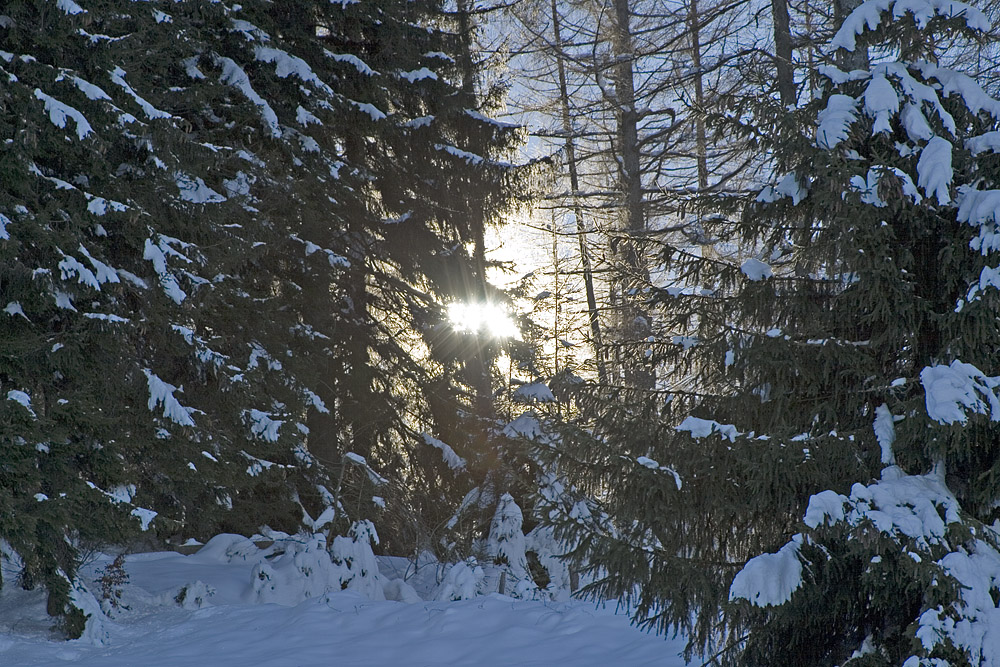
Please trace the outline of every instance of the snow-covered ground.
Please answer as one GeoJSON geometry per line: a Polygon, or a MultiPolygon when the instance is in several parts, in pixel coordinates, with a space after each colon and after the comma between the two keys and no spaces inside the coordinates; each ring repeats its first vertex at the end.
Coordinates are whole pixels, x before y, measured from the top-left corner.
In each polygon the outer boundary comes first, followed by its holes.
{"type": "MultiPolygon", "coordinates": [[[[0,593],[0,664],[22,667],[69,664],[96,667],[177,667],[190,665],[304,667],[337,665],[406,666],[435,665],[575,665],[655,665],[681,667],[682,640],[667,640],[634,629],[624,615],[580,601],[558,602],[514,599],[496,593],[457,601],[432,601],[443,570],[434,563],[415,571],[405,559],[380,558],[381,582],[387,595],[410,601],[372,600],[353,589],[315,594],[282,578],[276,553],[248,548],[233,537],[228,544],[218,538],[198,553],[186,556],[172,552],[129,555],[124,566],[130,581],[120,588],[124,608],[90,622],[83,640],[59,641],[51,631],[52,620],[45,613],[45,595],[40,591],[23,591],[16,583],[16,572],[8,566],[3,573],[6,584],[0,593]],[[285,587],[262,596],[261,571],[285,587]],[[273,568],[261,570],[261,560],[266,557],[273,568]]],[[[112,560],[103,554],[82,568],[83,580],[99,597],[101,588],[96,579],[112,560]]],[[[309,572],[309,558],[299,554],[295,562],[309,572]]]]}

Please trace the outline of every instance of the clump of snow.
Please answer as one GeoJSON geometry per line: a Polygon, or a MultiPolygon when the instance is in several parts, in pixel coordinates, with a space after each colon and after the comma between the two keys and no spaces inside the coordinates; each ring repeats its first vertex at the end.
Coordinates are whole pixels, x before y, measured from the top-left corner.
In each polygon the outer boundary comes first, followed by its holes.
{"type": "Polygon", "coordinates": [[[935,471],[925,475],[906,475],[899,467],[889,466],[884,469],[881,480],[870,485],[854,484],[848,497],[829,490],[811,497],[804,521],[810,528],[842,522],[855,527],[869,521],[877,530],[894,537],[904,536],[913,540],[920,547],[941,543],[945,538],[947,524],[960,521],[958,502],[945,485],[940,473],[935,471]]]}
{"type": "Polygon", "coordinates": [[[923,28],[934,16],[963,18],[971,29],[987,32],[991,30],[991,23],[982,12],[967,4],[954,0],[865,0],[846,17],[830,44],[833,48],[854,51],[856,47],[856,38],[867,30],[876,30],[883,19],[883,15],[892,10],[891,19],[898,19],[907,14],[911,15],[918,27],[923,28]]]}
{"type": "Polygon", "coordinates": [[[818,114],[817,144],[822,148],[831,149],[847,138],[849,129],[857,118],[857,100],[847,95],[835,94],[828,99],[826,108],[818,114]]]}
{"type": "Polygon", "coordinates": [[[900,101],[895,89],[882,73],[878,73],[872,77],[863,95],[866,114],[874,118],[873,134],[891,132],[890,118],[898,113],[900,101]]]}
{"type": "Polygon", "coordinates": [[[145,240],[143,259],[150,261],[153,265],[153,269],[159,277],[160,284],[167,296],[179,305],[188,295],[181,289],[174,275],[168,271],[166,257],[169,255],[177,257],[189,262],[191,261],[171,247],[171,242],[176,240],[162,235],[157,235],[157,243],[150,239],[145,240]]]}
{"type": "Polygon", "coordinates": [[[896,435],[894,423],[895,419],[887,405],[884,403],[877,408],[873,426],[874,431],[881,450],[881,462],[885,465],[895,465],[896,461],[892,448],[896,435]]]}
{"type": "Polygon", "coordinates": [[[338,590],[340,586],[339,573],[329,554],[325,537],[321,535],[302,535],[279,541],[279,548],[274,551],[270,558],[259,558],[251,572],[255,601],[291,606],[313,597],[318,597],[331,590],[338,590]]]}
{"type": "Polygon", "coordinates": [[[554,402],[556,399],[549,387],[543,382],[537,382],[519,386],[513,393],[513,397],[515,401],[527,403],[532,402],[554,402]]]}
{"type": "Polygon", "coordinates": [[[43,102],[45,110],[49,115],[50,120],[56,127],[65,128],[67,119],[71,119],[75,122],[77,136],[81,140],[93,132],[93,128],[80,111],[59,101],[36,88],[33,93],[36,98],[43,102]]]}
{"type": "Polygon", "coordinates": [[[179,195],[182,200],[197,204],[204,204],[219,203],[225,201],[225,197],[211,188],[199,177],[193,177],[178,171],[175,175],[175,181],[179,190],[179,195]]]}
{"type": "Polygon", "coordinates": [[[20,390],[9,390],[6,396],[7,400],[17,403],[24,407],[30,414],[32,418],[36,418],[36,415],[31,406],[31,399],[28,393],[20,390]]]}
{"type": "Polygon", "coordinates": [[[338,54],[325,50],[324,52],[327,57],[339,62],[345,62],[352,65],[360,73],[366,76],[375,76],[380,74],[367,65],[363,60],[352,54],[338,54]]]}
{"type": "Polygon", "coordinates": [[[282,134],[276,113],[269,103],[254,90],[246,73],[235,61],[226,57],[215,55],[213,59],[216,65],[222,67],[222,73],[220,77],[220,81],[237,89],[254,104],[259,108],[266,127],[273,138],[280,138],[282,134]]]}
{"type": "Polygon", "coordinates": [[[349,100],[350,103],[361,111],[368,115],[373,121],[377,121],[384,120],[387,116],[385,113],[370,103],[365,103],[349,100]]]}
{"type": "Polygon", "coordinates": [[[741,271],[750,281],[759,281],[773,277],[773,272],[770,266],[763,262],[754,258],[750,258],[741,265],[741,271]]]}
{"type": "Polygon", "coordinates": [[[456,453],[453,448],[446,443],[425,433],[422,436],[425,443],[440,450],[444,461],[452,470],[464,470],[466,466],[466,461],[456,453]]]}
{"type": "Polygon", "coordinates": [[[4,312],[11,316],[19,315],[26,320],[30,320],[25,313],[20,303],[16,301],[12,301],[7,304],[3,309],[3,313],[4,312]]]}
{"type": "Polygon", "coordinates": [[[277,442],[279,435],[279,430],[284,421],[271,418],[271,414],[257,409],[251,409],[243,414],[248,420],[251,433],[255,436],[269,442],[277,442]]]}
{"type": "Polygon", "coordinates": [[[399,72],[399,77],[413,83],[419,80],[427,79],[436,80],[438,79],[438,75],[434,72],[426,67],[422,67],[418,69],[404,72],[399,72]]]}
{"type": "Polygon", "coordinates": [[[760,555],[749,560],[732,582],[729,593],[729,600],[745,599],[754,605],[762,607],[781,604],[788,601],[793,592],[802,586],[802,564],[798,556],[802,541],[801,536],[797,536],[776,553],[760,555]]]}
{"type": "Polygon", "coordinates": [[[698,439],[708,437],[714,433],[718,434],[722,437],[730,440],[730,442],[735,442],[735,438],[742,434],[733,425],[721,424],[713,420],[709,420],[688,416],[679,425],[675,427],[675,430],[689,432],[693,438],[698,439]]]}
{"type": "Polygon", "coordinates": [[[925,391],[925,401],[927,412],[930,418],[943,424],[967,423],[967,410],[980,414],[989,414],[992,421],[1000,421],[1000,402],[994,390],[1000,385],[1000,378],[986,376],[975,366],[956,360],[948,366],[939,365],[926,367],[921,371],[920,379],[925,391]]]}
{"type": "Polygon", "coordinates": [[[943,206],[951,202],[950,189],[953,176],[952,161],[952,144],[942,137],[933,137],[922,150],[917,164],[918,178],[918,185],[923,188],[928,197],[936,196],[938,203],[943,206]]]}
{"type": "Polygon", "coordinates": [[[853,176],[850,181],[852,188],[861,194],[861,202],[882,208],[888,205],[881,197],[879,193],[882,180],[886,175],[891,174],[898,178],[904,195],[909,197],[915,203],[920,203],[923,199],[909,174],[897,168],[883,165],[876,165],[869,169],[865,178],[858,175],[853,176]]]}
{"type": "Polygon", "coordinates": [[[271,47],[257,46],[254,53],[257,60],[273,64],[276,68],[275,73],[279,78],[286,78],[293,76],[304,82],[310,83],[317,89],[331,96],[334,94],[332,89],[318,77],[306,61],[279,49],[271,47]]]}
{"type": "Polygon", "coordinates": [[[125,80],[126,73],[121,67],[117,67],[111,72],[110,77],[113,82],[124,90],[140,107],[149,119],[167,119],[172,118],[172,115],[156,108],[137,93],[125,80]]]}
{"type": "Polygon", "coordinates": [[[157,405],[163,405],[163,417],[169,419],[182,426],[195,426],[191,414],[196,410],[181,405],[174,396],[174,392],[182,392],[184,388],[179,388],[162,380],[149,369],[142,369],[147,378],[149,394],[148,407],[149,411],[155,411],[157,405]]]}
{"type": "Polygon", "coordinates": [[[68,15],[75,15],[83,13],[86,13],[86,10],[73,0],[57,0],[56,4],[58,8],[68,15]]]}

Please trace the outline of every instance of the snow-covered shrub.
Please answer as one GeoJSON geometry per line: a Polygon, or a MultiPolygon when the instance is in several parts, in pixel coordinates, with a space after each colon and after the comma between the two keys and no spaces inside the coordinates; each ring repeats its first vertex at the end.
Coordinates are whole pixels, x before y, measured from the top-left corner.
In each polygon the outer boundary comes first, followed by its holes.
{"type": "Polygon", "coordinates": [[[193,610],[202,608],[207,605],[209,599],[215,595],[216,590],[212,587],[199,580],[183,585],[174,598],[174,602],[184,609],[193,610]]]}
{"type": "Polygon", "coordinates": [[[129,609],[122,601],[123,586],[128,583],[129,577],[124,565],[125,553],[121,553],[102,570],[97,582],[100,587],[100,604],[106,616],[113,617],[114,613],[121,609],[129,609]]]}
{"type": "Polygon", "coordinates": [[[487,554],[493,564],[499,568],[497,587],[498,592],[522,598],[533,596],[538,589],[529,573],[525,546],[525,537],[522,531],[523,518],[522,511],[510,494],[506,493],[501,496],[490,526],[490,532],[486,547],[487,554]]]}
{"type": "Polygon", "coordinates": [[[378,545],[378,536],[373,524],[367,520],[354,522],[347,536],[336,536],[330,548],[330,558],[337,567],[335,571],[339,585],[336,588],[354,590],[373,600],[383,600],[382,579],[379,573],[377,561],[372,550],[372,544],[378,545]]]}
{"type": "Polygon", "coordinates": [[[329,555],[325,537],[321,534],[301,535],[276,542],[270,549],[274,556],[266,559],[261,557],[252,570],[253,589],[257,601],[291,605],[296,604],[307,598],[316,597],[337,588],[338,572],[329,555]]]}
{"type": "Polygon", "coordinates": [[[457,563],[448,568],[444,579],[435,594],[436,600],[453,601],[471,599],[482,593],[486,576],[483,568],[479,566],[474,558],[470,558],[466,561],[457,563]]]}

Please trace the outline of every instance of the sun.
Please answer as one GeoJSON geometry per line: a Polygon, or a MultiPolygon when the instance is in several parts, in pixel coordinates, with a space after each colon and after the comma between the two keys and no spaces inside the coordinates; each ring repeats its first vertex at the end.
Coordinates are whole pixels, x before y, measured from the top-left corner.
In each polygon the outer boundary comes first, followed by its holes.
{"type": "Polygon", "coordinates": [[[519,332],[517,327],[508,310],[503,306],[491,303],[465,303],[457,302],[451,304],[447,307],[448,319],[454,330],[463,333],[469,333],[488,336],[497,339],[516,338],[519,332]]]}

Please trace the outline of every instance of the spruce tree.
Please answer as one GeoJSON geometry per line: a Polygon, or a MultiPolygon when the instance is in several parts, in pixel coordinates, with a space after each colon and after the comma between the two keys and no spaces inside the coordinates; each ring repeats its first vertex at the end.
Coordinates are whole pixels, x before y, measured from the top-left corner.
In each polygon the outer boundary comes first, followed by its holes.
{"type": "Polygon", "coordinates": [[[390,543],[411,544],[403,509],[408,503],[435,516],[452,514],[462,492],[443,493],[448,467],[423,435],[452,423],[430,404],[460,405],[460,388],[437,381],[420,336],[444,320],[445,300],[463,296],[461,276],[475,276],[472,226],[496,220],[514,198],[518,170],[507,160],[520,131],[487,118],[498,99],[467,88],[459,62],[464,45],[440,2],[58,3],[40,1],[5,4],[0,29],[2,155],[0,369],[3,479],[0,536],[27,561],[21,584],[47,586],[52,614],[67,614],[70,635],[82,630],[82,614],[73,605],[78,546],[128,541],[147,528],[158,539],[206,537],[220,530],[252,533],[263,524],[284,530],[321,529],[312,517],[336,517],[336,528],[378,513],[381,494],[399,519],[387,532],[390,543]]]}
{"type": "Polygon", "coordinates": [[[868,48],[872,58],[867,70],[820,67],[821,94],[792,111],[768,97],[747,105],[748,114],[712,117],[716,130],[746,137],[767,157],[775,176],[752,194],[702,198],[709,236],[732,244],[715,260],[667,244],[662,255],[673,282],[656,297],[673,336],[650,344],[650,355],[670,372],[658,403],[622,404],[583,387],[578,394],[591,419],[566,432],[556,463],[592,499],[585,512],[570,504],[559,528],[581,540],[578,555],[607,570],[590,589],[597,594],[630,598],[638,620],[663,630],[680,627],[691,633],[693,647],[711,646],[714,660],[733,665],[991,664],[997,654],[985,629],[995,613],[996,533],[988,526],[995,517],[998,406],[995,356],[998,340],[993,237],[996,232],[996,133],[1000,107],[970,76],[949,67],[963,47],[983,39],[990,26],[980,11],[960,3],[870,1],[850,13],[831,44],[830,53],[868,48]]]}

